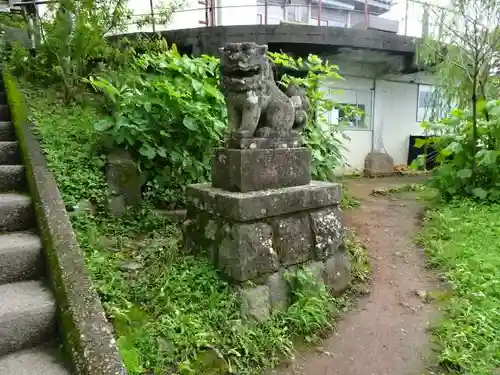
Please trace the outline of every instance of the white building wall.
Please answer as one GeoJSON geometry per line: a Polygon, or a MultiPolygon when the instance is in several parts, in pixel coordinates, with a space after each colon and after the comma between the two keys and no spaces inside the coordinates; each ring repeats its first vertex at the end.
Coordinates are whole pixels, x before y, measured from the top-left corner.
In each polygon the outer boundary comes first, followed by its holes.
{"type": "Polygon", "coordinates": [[[409,141],[410,135],[423,135],[423,130],[417,120],[418,84],[412,83],[385,81],[386,80],[376,80],[376,87],[375,91],[376,103],[376,107],[374,141],[375,150],[386,151],[393,159],[395,165],[403,164],[407,164],[409,141]]]}
{"type": "Polygon", "coordinates": [[[327,97],[338,103],[356,103],[356,95],[360,96],[359,101],[366,105],[365,114],[365,128],[351,129],[345,129],[343,143],[345,150],[343,153],[344,163],[335,173],[361,172],[364,167],[364,160],[367,153],[371,150],[372,146],[373,119],[374,111],[373,94],[374,80],[370,78],[366,78],[351,76],[344,76],[344,80],[326,84],[324,89],[328,91],[327,97]]]}
{"type": "MultiPolygon", "coordinates": [[[[285,15],[284,8],[285,0],[268,0],[267,17],[267,24],[279,24],[285,19],[285,15]]],[[[257,19],[258,20],[257,24],[265,24],[265,0],[258,0],[257,19]]]]}
{"type": "MultiPolygon", "coordinates": [[[[199,23],[206,19],[204,6],[199,4],[197,0],[186,0],[186,4],[183,10],[176,12],[168,25],[156,25],[156,31],[170,30],[188,28],[204,27],[204,25],[199,23]]],[[[150,8],[149,1],[143,0],[129,0],[129,6],[134,14],[143,14],[151,11],[150,8]],[[146,12],[144,10],[146,7],[146,12]]],[[[152,25],[147,25],[139,31],[152,31],[152,25]]],[[[154,5],[159,4],[169,0],[154,0],[154,5]]],[[[135,25],[131,25],[128,32],[134,32],[136,28],[135,25]]]]}
{"type": "Polygon", "coordinates": [[[254,25],[258,23],[257,13],[258,13],[258,4],[257,0],[219,0],[216,2],[217,6],[217,17],[216,24],[225,26],[236,25],[254,25]]]}
{"type": "Polygon", "coordinates": [[[432,80],[431,76],[413,75],[406,76],[396,75],[388,76],[383,79],[366,78],[344,75],[344,81],[336,81],[332,84],[325,84],[325,90],[329,89],[328,97],[338,103],[356,103],[355,95],[358,94],[358,103],[365,104],[365,124],[371,124],[366,128],[344,128],[344,134],[347,138],[343,142],[346,149],[343,153],[344,165],[336,170],[336,174],[345,173],[358,173],[364,171],[364,163],[366,155],[373,150],[387,152],[394,160],[395,165],[407,163],[409,140],[410,135],[422,135],[423,131],[417,119],[418,83],[430,84],[432,80]],[[372,100],[369,106],[367,99],[367,93],[372,93],[372,100]]]}

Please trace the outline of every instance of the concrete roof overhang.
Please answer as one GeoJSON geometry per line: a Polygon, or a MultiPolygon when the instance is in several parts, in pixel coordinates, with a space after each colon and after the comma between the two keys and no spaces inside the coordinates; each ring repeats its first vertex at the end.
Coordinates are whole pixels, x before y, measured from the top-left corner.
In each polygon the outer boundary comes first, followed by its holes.
{"type": "MultiPolygon", "coordinates": [[[[270,51],[278,52],[282,51],[297,56],[306,56],[311,53],[326,57],[338,56],[345,60],[379,63],[385,61],[400,73],[410,73],[418,70],[415,61],[416,49],[420,40],[416,38],[403,36],[382,31],[293,24],[283,24],[279,25],[254,25],[203,27],[196,28],[162,31],[161,35],[170,43],[175,43],[180,51],[195,55],[206,54],[218,56],[220,47],[231,42],[253,41],[259,44],[267,44],[270,51]]],[[[145,33],[138,33],[125,35],[132,38],[145,33]]]]}

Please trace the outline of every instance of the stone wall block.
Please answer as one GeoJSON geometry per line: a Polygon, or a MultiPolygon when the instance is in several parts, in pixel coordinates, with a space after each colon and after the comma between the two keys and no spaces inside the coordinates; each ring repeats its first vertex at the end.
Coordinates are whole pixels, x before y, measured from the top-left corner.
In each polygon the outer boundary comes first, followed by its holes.
{"type": "Polygon", "coordinates": [[[349,257],[347,253],[343,252],[337,252],[336,254],[325,261],[325,266],[323,270],[323,275],[324,281],[333,296],[339,296],[349,287],[351,279],[351,270],[349,257]]]}
{"type": "Polygon", "coordinates": [[[325,209],[311,212],[311,223],[314,236],[314,244],[315,258],[318,260],[323,260],[335,254],[343,243],[344,239],[344,229],[341,210],[337,207],[332,207],[325,209]]]}
{"type": "Polygon", "coordinates": [[[272,227],[266,223],[260,222],[255,223],[237,223],[231,224],[231,228],[227,230],[225,234],[221,236],[221,242],[219,247],[218,262],[218,268],[227,276],[239,282],[243,282],[252,279],[257,278],[263,275],[275,272],[279,269],[280,264],[276,250],[274,249],[272,227]]]}
{"type": "Polygon", "coordinates": [[[313,235],[311,229],[310,222],[308,214],[301,214],[288,217],[279,218],[275,219],[273,223],[275,228],[275,243],[277,251],[279,255],[280,261],[283,266],[289,266],[305,262],[312,259],[313,254],[312,250],[313,246],[313,235]]]}
{"type": "Polygon", "coordinates": [[[285,279],[283,271],[269,275],[267,285],[269,286],[270,296],[270,300],[271,310],[284,311],[289,307],[290,301],[290,288],[289,284],[285,279]]]}
{"type": "Polygon", "coordinates": [[[381,152],[371,152],[366,156],[365,161],[365,174],[372,177],[379,176],[391,175],[394,171],[394,163],[393,158],[389,155],[385,153],[381,152]]]}
{"type": "Polygon", "coordinates": [[[241,310],[241,315],[247,320],[259,322],[265,321],[270,316],[271,310],[271,305],[270,288],[266,284],[253,287],[245,287],[240,290],[241,310]]]}

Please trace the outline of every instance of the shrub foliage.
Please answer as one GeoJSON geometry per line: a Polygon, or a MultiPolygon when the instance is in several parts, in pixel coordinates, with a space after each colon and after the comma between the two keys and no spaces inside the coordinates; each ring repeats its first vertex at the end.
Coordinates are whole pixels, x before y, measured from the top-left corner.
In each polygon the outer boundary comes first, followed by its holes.
{"type": "Polygon", "coordinates": [[[484,101],[478,102],[477,145],[471,145],[471,140],[473,129],[472,118],[473,114],[471,110],[454,109],[447,118],[437,122],[423,124],[434,136],[427,140],[419,143],[420,147],[430,142],[437,152],[437,161],[440,165],[434,172],[433,177],[430,181],[431,186],[437,188],[444,200],[450,200],[456,197],[472,197],[483,201],[500,202],[500,100],[484,101]]]}
{"type": "Polygon", "coordinates": [[[147,178],[147,194],[153,194],[156,199],[173,204],[178,204],[182,199],[182,190],[187,184],[209,180],[210,174],[210,163],[212,151],[220,142],[226,127],[224,120],[227,116],[223,95],[218,88],[218,60],[209,56],[194,58],[179,54],[175,47],[163,53],[147,53],[133,59],[128,69],[118,72],[108,71],[90,79],[90,83],[97,89],[104,93],[107,100],[108,115],[95,124],[96,130],[102,133],[105,147],[121,147],[130,151],[138,161],[147,178]]]}
{"type": "MultiPolygon", "coordinates": [[[[178,52],[175,45],[168,49],[166,45],[162,52],[150,51],[132,58],[127,68],[120,71],[107,71],[92,77],[88,81],[106,96],[108,115],[96,124],[96,129],[103,135],[103,144],[107,147],[121,147],[130,151],[138,161],[147,178],[146,195],[166,205],[182,205],[184,187],[188,184],[209,180],[211,159],[213,148],[220,144],[226,131],[227,112],[224,98],[219,88],[219,60],[212,56],[189,57],[178,52]]],[[[311,112],[305,134],[305,140],[313,155],[313,168],[315,177],[322,180],[330,178],[332,170],[340,163],[342,149],[340,128],[329,124],[326,115],[334,105],[319,88],[323,79],[341,79],[336,66],[322,61],[319,57],[312,55],[305,60],[292,58],[284,54],[269,54],[276,65],[297,70],[307,65],[308,73],[301,79],[286,73],[282,76],[279,84],[285,87],[292,83],[305,87],[311,102],[311,112]]]]}

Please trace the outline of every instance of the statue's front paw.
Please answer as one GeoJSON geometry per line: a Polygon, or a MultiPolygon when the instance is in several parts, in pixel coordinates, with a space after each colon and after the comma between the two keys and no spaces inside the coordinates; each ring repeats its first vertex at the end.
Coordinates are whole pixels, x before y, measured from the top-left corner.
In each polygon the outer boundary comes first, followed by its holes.
{"type": "Polygon", "coordinates": [[[272,136],[273,134],[274,133],[272,128],[268,127],[261,127],[263,128],[259,128],[256,132],[256,136],[262,138],[267,138],[272,136]]]}
{"type": "Polygon", "coordinates": [[[233,137],[238,138],[249,138],[253,137],[253,133],[249,131],[243,130],[238,130],[233,133],[233,137]]]}

